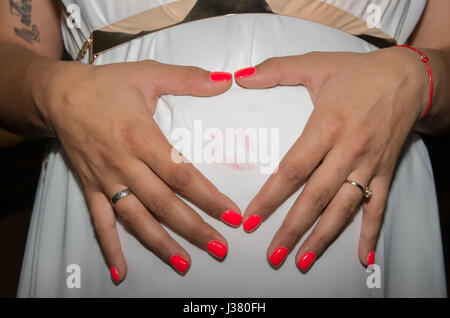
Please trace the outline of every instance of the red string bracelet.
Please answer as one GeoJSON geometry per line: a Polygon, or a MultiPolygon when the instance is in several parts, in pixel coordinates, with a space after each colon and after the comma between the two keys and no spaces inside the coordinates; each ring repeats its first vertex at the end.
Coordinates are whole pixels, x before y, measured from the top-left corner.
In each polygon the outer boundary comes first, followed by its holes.
{"type": "Polygon", "coordinates": [[[432,105],[433,98],[434,92],[434,79],[433,75],[429,61],[429,59],[424,53],[417,49],[410,46],[404,45],[397,45],[392,47],[402,47],[410,49],[416,52],[420,55],[421,55],[421,59],[426,65],[429,77],[430,85],[430,95],[429,104],[426,111],[422,117],[421,116],[422,120],[428,113],[432,105]]]}

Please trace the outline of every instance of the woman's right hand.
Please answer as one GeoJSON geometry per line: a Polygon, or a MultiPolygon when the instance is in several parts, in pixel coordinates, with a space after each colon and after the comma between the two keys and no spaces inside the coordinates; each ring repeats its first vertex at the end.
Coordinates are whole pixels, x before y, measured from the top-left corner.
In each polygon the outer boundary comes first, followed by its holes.
{"type": "Polygon", "coordinates": [[[127,268],[116,228],[116,218],[145,246],[164,262],[171,265],[179,274],[185,274],[191,263],[191,258],[184,248],[173,239],[161,225],[166,226],[193,244],[219,258],[223,258],[227,252],[227,240],[206,222],[176,194],[185,198],[210,215],[232,226],[239,226],[242,219],[240,210],[228,197],[221,193],[190,163],[174,163],[171,159],[172,148],[160,130],[153,118],[159,96],[165,94],[180,95],[211,96],[223,93],[231,87],[231,73],[211,73],[200,68],[162,64],[151,60],[141,62],[121,63],[102,66],[87,65],[74,62],[57,62],[41,61],[30,67],[35,72],[45,72],[44,79],[32,89],[34,101],[49,129],[57,136],[82,184],[91,215],[94,228],[113,279],[117,283],[125,279],[127,268]],[[129,187],[133,194],[120,199],[113,208],[111,199],[116,193],[129,187]]]}

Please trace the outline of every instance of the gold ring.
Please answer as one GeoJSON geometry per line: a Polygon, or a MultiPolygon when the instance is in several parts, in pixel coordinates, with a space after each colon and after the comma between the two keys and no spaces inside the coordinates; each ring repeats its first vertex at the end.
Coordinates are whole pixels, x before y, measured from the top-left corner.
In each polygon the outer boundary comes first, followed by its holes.
{"type": "Polygon", "coordinates": [[[353,185],[357,187],[362,191],[364,198],[366,198],[366,199],[371,197],[372,193],[373,192],[371,188],[367,186],[368,187],[365,187],[355,182],[348,179],[346,179],[345,182],[346,183],[353,185]]]}

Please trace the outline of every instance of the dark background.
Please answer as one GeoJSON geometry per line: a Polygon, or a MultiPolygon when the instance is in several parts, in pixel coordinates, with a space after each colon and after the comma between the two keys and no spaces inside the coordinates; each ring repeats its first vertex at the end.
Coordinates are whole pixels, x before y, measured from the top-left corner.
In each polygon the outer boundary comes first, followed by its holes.
{"type": "MultiPolygon", "coordinates": [[[[2,132],[0,131],[0,257],[0,297],[15,297],[26,240],[33,202],[42,161],[47,140],[41,139],[23,140],[10,135],[2,140],[2,132]]],[[[449,234],[450,226],[450,164],[450,135],[438,137],[423,137],[429,150],[434,172],[440,211],[440,216],[446,266],[446,272],[449,273],[450,240],[449,234]]],[[[449,287],[449,279],[447,274],[447,290],[449,287]]]]}

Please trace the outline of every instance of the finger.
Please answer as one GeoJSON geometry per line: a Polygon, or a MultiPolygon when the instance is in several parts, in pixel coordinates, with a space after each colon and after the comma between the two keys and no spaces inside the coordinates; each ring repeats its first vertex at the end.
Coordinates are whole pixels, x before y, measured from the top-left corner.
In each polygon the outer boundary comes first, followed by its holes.
{"type": "Polygon", "coordinates": [[[159,63],[151,60],[143,62],[149,67],[146,68],[150,81],[153,85],[155,95],[158,96],[166,94],[177,95],[210,96],[221,94],[230,88],[232,84],[232,74],[225,72],[210,72],[198,67],[190,66],[182,66],[159,63]]]}
{"type": "Polygon", "coordinates": [[[380,176],[373,179],[370,186],[373,191],[373,195],[368,199],[364,201],[364,211],[362,221],[361,231],[358,252],[359,258],[362,264],[366,266],[373,264],[375,257],[375,250],[382,223],[386,204],[388,196],[391,179],[385,176],[380,176]]]}
{"type": "MultiPolygon", "coordinates": [[[[308,271],[319,256],[323,254],[330,244],[336,239],[349,223],[362,203],[363,197],[362,191],[357,187],[348,183],[344,183],[336,195],[325,210],[311,233],[302,244],[297,253],[296,258],[296,263],[300,270],[304,272],[308,271]]],[[[357,171],[351,174],[348,178],[350,180],[356,180],[359,184],[364,185],[368,184],[372,173],[367,169],[366,171],[357,171]]]]}
{"type": "MultiPolygon", "coordinates": [[[[136,197],[134,193],[122,198],[115,203],[114,207],[117,217],[124,227],[146,247],[165,263],[170,265],[179,273],[183,275],[186,273],[191,263],[190,255],[173,239],[161,225],[148,211],[140,201],[136,197]]],[[[116,186],[108,187],[107,191],[111,197],[128,187],[121,185],[116,186]]]]}
{"type": "Polygon", "coordinates": [[[231,226],[235,227],[241,225],[242,217],[239,207],[230,199],[222,193],[189,162],[183,156],[180,161],[181,154],[169,143],[155,122],[151,121],[147,127],[148,131],[142,135],[151,136],[150,140],[137,136],[133,140],[141,140],[141,144],[136,147],[137,157],[147,164],[173,191],[185,198],[204,211],[215,218],[220,220],[231,226]]]}
{"type": "Polygon", "coordinates": [[[130,187],[134,193],[151,212],[159,222],[166,226],[193,244],[209,253],[219,259],[223,258],[227,253],[228,247],[226,239],[207,223],[190,207],[186,203],[176,196],[170,188],[141,161],[132,165],[134,170],[130,175],[139,176],[130,181],[130,187]]]}
{"type": "Polygon", "coordinates": [[[281,226],[275,235],[268,249],[267,254],[269,261],[271,256],[278,248],[283,247],[290,252],[306,232],[314,223],[336,194],[351,171],[352,161],[348,159],[345,151],[341,150],[343,148],[337,147],[326,156],[323,162],[311,176],[308,182],[302,192],[296,200],[285,218],[281,226]]]}
{"type": "Polygon", "coordinates": [[[97,237],[102,251],[102,253],[109,268],[112,279],[117,284],[125,279],[127,272],[127,266],[125,258],[122,251],[119,236],[116,227],[116,218],[110,202],[102,192],[86,191],[86,197],[91,215],[94,228],[97,237]]]}
{"type": "Polygon", "coordinates": [[[255,197],[250,203],[245,212],[243,218],[244,223],[243,226],[245,231],[252,232],[265,220],[289,197],[303,185],[309,176],[328,152],[332,145],[331,138],[329,141],[319,135],[322,130],[322,123],[320,117],[320,113],[314,112],[311,116],[301,136],[288,152],[282,160],[276,173],[272,174],[255,197]]]}
{"type": "Polygon", "coordinates": [[[321,70],[316,67],[320,57],[320,53],[309,53],[309,54],[279,57],[273,57],[266,60],[254,67],[246,68],[240,70],[234,73],[236,83],[243,87],[252,89],[261,88],[268,88],[280,85],[299,85],[310,86],[312,78],[317,78],[320,74],[321,70]]]}

